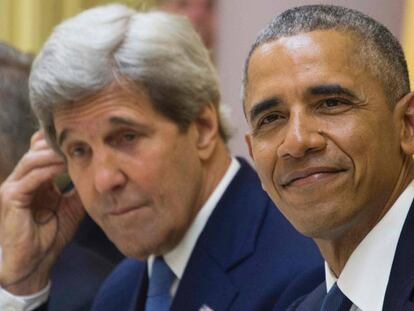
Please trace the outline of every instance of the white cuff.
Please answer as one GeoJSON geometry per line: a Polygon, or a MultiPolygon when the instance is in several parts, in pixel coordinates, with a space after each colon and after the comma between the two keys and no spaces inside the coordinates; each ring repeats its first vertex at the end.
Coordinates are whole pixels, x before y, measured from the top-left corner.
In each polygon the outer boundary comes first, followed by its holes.
{"type": "Polygon", "coordinates": [[[47,301],[49,296],[51,284],[49,281],[46,287],[40,291],[34,294],[21,296],[19,295],[14,295],[8,292],[4,289],[0,287],[0,310],[5,311],[30,311],[35,309],[47,301]]]}

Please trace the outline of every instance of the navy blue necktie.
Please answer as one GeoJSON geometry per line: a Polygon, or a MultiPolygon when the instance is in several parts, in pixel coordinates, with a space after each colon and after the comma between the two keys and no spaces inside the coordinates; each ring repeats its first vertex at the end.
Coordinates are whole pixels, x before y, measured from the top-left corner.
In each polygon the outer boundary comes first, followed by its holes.
{"type": "Polygon", "coordinates": [[[146,311],[168,311],[170,308],[172,300],[171,293],[171,288],[174,281],[176,277],[172,271],[165,262],[162,257],[156,257],[153,263],[152,270],[150,278],[149,283],[145,308],[146,311]]]}
{"type": "Polygon", "coordinates": [[[349,311],[352,305],[352,303],[342,292],[337,285],[337,283],[335,283],[324,298],[320,311],[349,311]]]}

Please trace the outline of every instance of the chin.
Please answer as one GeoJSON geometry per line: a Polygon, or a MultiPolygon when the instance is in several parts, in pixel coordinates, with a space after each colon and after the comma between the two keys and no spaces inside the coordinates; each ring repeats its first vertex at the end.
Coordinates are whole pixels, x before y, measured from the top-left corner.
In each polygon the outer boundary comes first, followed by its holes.
{"type": "Polygon", "coordinates": [[[149,246],[139,245],[136,243],[131,242],[127,243],[124,241],[120,243],[114,243],[117,247],[121,252],[121,253],[127,257],[130,257],[141,260],[145,260],[151,255],[155,254],[156,252],[155,248],[149,246]]]}
{"type": "Polygon", "coordinates": [[[146,260],[150,255],[161,256],[167,253],[173,249],[178,243],[176,243],[170,239],[159,237],[158,238],[153,234],[149,239],[136,237],[132,238],[124,237],[119,240],[114,242],[117,247],[124,255],[128,257],[132,257],[141,260],[146,260]]]}

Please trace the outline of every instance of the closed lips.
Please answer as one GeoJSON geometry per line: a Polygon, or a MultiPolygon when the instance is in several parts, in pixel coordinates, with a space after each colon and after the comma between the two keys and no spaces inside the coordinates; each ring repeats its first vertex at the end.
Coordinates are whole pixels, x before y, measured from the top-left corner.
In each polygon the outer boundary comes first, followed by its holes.
{"type": "Polygon", "coordinates": [[[309,168],[301,170],[297,170],[281,178],[281,182],[280,183],[282,187],[286,187],[299,180],[307,178],[313,175],[322,174],[331,174],[343,172],[346,170],[342,169],[330,167],[311,167],[313,168],[309,168]]]}

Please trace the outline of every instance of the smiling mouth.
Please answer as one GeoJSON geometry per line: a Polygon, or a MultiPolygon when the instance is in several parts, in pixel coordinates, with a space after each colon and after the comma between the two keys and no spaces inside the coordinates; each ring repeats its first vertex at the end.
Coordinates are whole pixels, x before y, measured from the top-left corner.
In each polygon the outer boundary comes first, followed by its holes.
{"type": "Polygon", "coordinates": [[[318,168],[311,168],[294,172],[288,175],[282,180],[281,185],[284,188],[292,186],[304,186],[313,184],[333,177],[337,175],[346,171],[345,169],[320,167],[318,168]]]}

